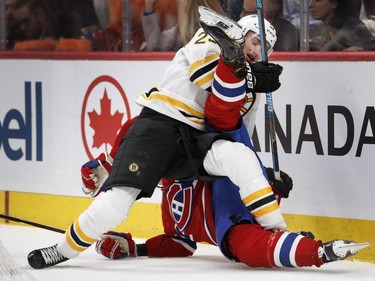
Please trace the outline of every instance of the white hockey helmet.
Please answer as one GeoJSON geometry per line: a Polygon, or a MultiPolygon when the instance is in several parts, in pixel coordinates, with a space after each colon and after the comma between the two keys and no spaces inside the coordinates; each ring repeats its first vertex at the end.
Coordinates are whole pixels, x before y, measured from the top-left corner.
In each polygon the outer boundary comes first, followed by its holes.
{"type": "MultiPolygon", "coordinates": [[[[248,15],[241,18],[238,22],[242,27],[242,33],[244,37],[246,36],[249,31],[254,32],[254,33],[259,35],[260,34],[259,29],[258,16],[254,14],[255,15],[248,15]]],[[[271,23],[265,19],[264,18],[264,22],[265,30],[266,40],[269,45],[269,48],[268,53],[272,52],[274,46],[276,42],[277,38],[275,29],[271,23]]]]}

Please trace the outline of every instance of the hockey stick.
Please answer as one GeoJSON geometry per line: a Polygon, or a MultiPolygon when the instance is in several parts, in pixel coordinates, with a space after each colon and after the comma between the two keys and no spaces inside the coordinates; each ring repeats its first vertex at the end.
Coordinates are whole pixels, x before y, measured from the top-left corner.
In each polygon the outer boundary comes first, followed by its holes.
{"type": "MultiPolygon", "coordinates": [[[[274,118],[274,110],[273,106],[272,93],[266,93],[267,108],[267,112],[269,124],[269,130],[271,145],[272,158],[273,162],[273,167],[275,178],[279,180],[281,179],[280,174],[277,146],[276,137],[275,123],[274,118]]],[[[263,5],[262,0],[256,0],[257,8],[258,20],[261,45],[262,60],[264,63],[268,63],[268,58],[266,46],[265,26],[264,21],[263,5]]]]}
{"type": "Polygon", "coordinates": [[[7,220],[9,220],[26,224],[34,226],[40,228],[56,232],[61,233],[65,233],[65,231],[60,229],[45,225],[34,222],[21,219],[6,215],[0,214],[0,218],[7,220]]]}

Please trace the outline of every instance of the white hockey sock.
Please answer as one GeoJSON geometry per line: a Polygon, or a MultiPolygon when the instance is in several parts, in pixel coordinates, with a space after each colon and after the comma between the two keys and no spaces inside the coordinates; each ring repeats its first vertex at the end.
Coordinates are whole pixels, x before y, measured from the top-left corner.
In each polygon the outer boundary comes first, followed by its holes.
{"type": "Polygon", "coordinates": [[[96,241],[99,236],[110,229],[115,228],[127,218],[130,209],[134,203],[140,191],[139,189],[124,187],[114,187],[106,192],[102,192],[92,203],[79,217],[70,227],[66,232],[63,240],[58,245],[57,251],[66,257],[71,258],[78,256],[83,251],[96,241]]]}

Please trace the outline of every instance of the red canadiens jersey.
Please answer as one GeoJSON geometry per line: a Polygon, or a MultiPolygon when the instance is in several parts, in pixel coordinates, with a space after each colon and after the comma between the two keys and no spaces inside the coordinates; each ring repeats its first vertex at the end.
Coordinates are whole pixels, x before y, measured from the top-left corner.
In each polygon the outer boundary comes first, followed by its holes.
{"type": "Polygon", "coordinates": [[[217,245],[216,240],[214,221],[211,203],[211,185],[209,182],[199,181],[177,182],[170,180],[163,180],[162,217],[165,234],[172,236],[178,236],[189,239],[196,242],[205,242],[210,244],[217,245]]]}

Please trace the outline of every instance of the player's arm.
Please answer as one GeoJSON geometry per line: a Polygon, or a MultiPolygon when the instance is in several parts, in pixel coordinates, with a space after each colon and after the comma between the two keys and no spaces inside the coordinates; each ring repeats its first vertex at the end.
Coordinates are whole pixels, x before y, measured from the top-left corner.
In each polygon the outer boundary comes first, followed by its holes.
{"type": "Polygon", "coordinates": [[[81,176],[83,184],[82,189],[84,193],[89,195],[92,197],[96,197],[101,191],[103,186],[104,186],[112,167],[113,160],[117,152],[121,140],[124,136],[136,118],[135,117],[126,121],[121,128],[116,138],[113,146],[110,153],[105,152],[100,154],[98,157],[85,163],[81,168],[81,176]]]}
{"type": "Polygon", "coordinates": [[[205,106],[205,114],[208,124],[220,131],[229,131],[237,129],[238,124],[241,117],[241,109],[246,99],[246,93],[257,92],[269,92],[277,90],[280,86],[279,76],[282,74],[282,67],[275,64],[270,64],[264,65],[262,62],[247,64],[246,77],[238,77],[235,73],[235,69],[236,65],[228,65],[220,58],[212,82],[211,92],[207,99],[205,106]]]}
{"type": "Polygon", "coordinates": [[[121,259],[129,257],[147,256],[150,257],[184,257],[193,255],[193,254],[196,249],[196,243],[184,238],[169,236],[165,234],[158,235],[149,239],[144,243],[140,244],[136,244],[130,233],[120,233],[111,231],[102,235],[96,243],[96,251],[106,257],[112,259],[121,259]]]}

